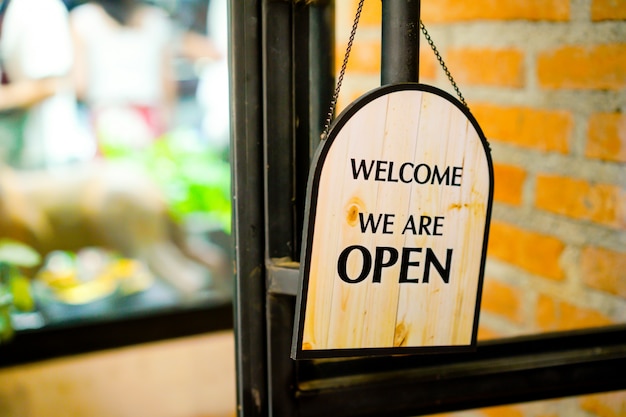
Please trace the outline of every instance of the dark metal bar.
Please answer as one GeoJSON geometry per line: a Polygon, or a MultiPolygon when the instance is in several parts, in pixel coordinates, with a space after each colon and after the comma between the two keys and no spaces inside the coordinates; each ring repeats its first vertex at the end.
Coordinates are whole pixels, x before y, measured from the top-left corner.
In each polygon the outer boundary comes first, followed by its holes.
{"type": "Polygon", "coordinates": [[[264,267],[265,251],[263,163],[263,152],[261,56],[261,17],[257,0],[229,0],[229,16],[231,45],[229,54],[231,79],[230,79],[232,103],[231,108],[231,154],[233,174],[233,233],[236,251],[235,320],[235,336],[237,383],[237,403],[239,416],[259,417],[268,415],[267,376],[265,317],[265,272],[264,267]]]}
{"type": "MultiPolygon", "coordinates": [[[[328,9],[330,2],[317,2],[313,5],[302,2],[286,2],[273,0],[264,5],[264,45],[265,97],[266,107],[265,118],[265,145],[267,185],[266,208],[268,242],[270,258],[280,256],[282,264],[293,266],[299,255],[307,180],[311,157],[318,143],[323,121],[324,108],[329,105],[333,84],[330,53],[331,14],[322,11],[328,9]]],[[[274,416],[295,416],[299,414],[295,397],[296,387],[296,363],[290,359],[291,339],[295,310],[295,297],[273,293],[270,287],[282,281],[282,274],[276,279],[272,279],[275,259],[267,259],[266,264],[266,275],[268,292],[266,297],[269,415],[274,416]]]]}
{"type": "Polygon", "coordinates": [[[18,331],[12,341],[0,346],[0,368],[66,356],[122,347],[168,339],[188,336],[229,329],[233,327],[233,305],[228,301],[207,302],[201,306],[170,308],[138,315],[72,323],[65,323],[47,326],[42,329],[18,331]]]}
{"type": "MultiPolygon", "coordinates": [[[[307,173],[311,154],[311,131],[320,127],[311,112],[323,113],[320,103],[311,103],[315,91],[321,89],[317,78],[329,78],[328,95],[332,94],[332,72],[327,66],[329,59],[311,62],[316,59],[309,38],[309,24],[316,24],[309,12],[310,5],[275,0],[251,1],[231,0],[231,62],[233,109],[232,127],[233,135],[232,149],[234,176],[234,226],[237,255],[237,275],[235,320],[236,328],[238,414],[242,416],[295,415],[295,364],[289,356],[293,320],[294,298],[266,293],[267,271],[265,264],[274,258],[293,259],[300,252],[294,243],[299,238],[300,230],[296,225],[297,200],[295,181],[302,181],[306,176],[296,178],[296,164],[307,173]],[[309,72],[309,67],[324,65],[320,73],[309,72]]],[[[329,25],[333,22],[326,12],[324,21],[329,25]]]]}
{"type": "Polygon", "coordinates": [[[297,119],[295,144],[296,150],[296,215],[294,256],[299,256],[301,248],[301,237],[303,228],[308,172],[311,160],[320,142],[320,137],[331,102],[334,84],[334,54],[328,52],[334,50],[334,5],[330,0],[319,0],[305,6],[304,1],[296,5],[294,19],[294,58],[296,66],[295,77],[296,115],[297,119]]]}
{"type": "Polygon", "coordinates": [[[334,30],[335,17],[334,2],[329,0],[315,2],[308,7],[309,32],[308,41],[308,52],[309,60],[308,75],[309,81],[308,85],[309,93],[308,109],[309,127],[309,157],[311,158],[318,147],[332,98],[335,80],[334,67],[335,63],[334,56],[335,35],[334,30]]]}
{"type": "Polygon", "coordinates": [[[266,222],[267,226],[266,241],[266,256],[270,258],[290,257],[294,256],[295,220],[294,212],[295,196],[295,176],[294,169],[295,153],[294,146],[295,116],[293,39],[292,30],[292,2],[265,0],[262,4],[263,59],[264,137],[266,222]]]}
{"type": "Polygon", "coordinates": [[[295,298],[283,295],[267,294],[268,337],[269,344],[268,351],[268,364],[271,371],[271,375],[268,385],[270,416],[299,416],[295,395],[296,391],[296,362],[290,359],[291,341],[291,330],[293,326],[295,311],[295,298]]]}
{"type": "Polygon", "coordinates": [[[381,66],[381,84],[383,85],[406,82],[418,82],[419,76],[419,38],[420,0],[382,0],[382,35],[381,66]]]}
{"type": "Polygon", "coordinates": [[[311,77],[315,75],[312,64],[310,41],[309,34],[311,30],[310,13],[310,7],[305,7],[301,4],[295,6],[292,30],[294,42],[294,63],[295,69],[294,73],[295,113],[297,120],[294,139],[295,155],[295,168],[294,172],[295,182],[295,225],[294,250],[292,259],[297,260],[301,249],[301,239],[308,172],[307,168],[310,163],[310,132],[316,123],[310,113],[315,106],[312,101],[314,92],[309,88],[316,82],[311,77]]]}
{"type": "MultiPolygon", "coordinates": [[[[297,95],[303,88],[297,88],[298,83],[307,87],[309,81],[302,77],[308,65],[306,58],[306,47],[297,41],[298,32],[308,33],[307,22],[296,14],[294,2],[266,0],[262,2],[263,28],[263,46],[264,100],[265,104],[264,121],[265,185],[267,259],[278,258],[292,259],[296,255],[295,246],[296,237],[295,216],[297,135],[309,122],[297,116],[298,102],[302,99],[297,95]],[[305,57],[305,66],[300,67],[297,58],[305,57]]],[[[294,396],[295,389],[294,364],[289,359],[290,337],[293,319],[293,308],[285,298],[266,293],[266,340],[268,375],[268,412],[270,416],[287,416],[296,415],[294,396]]]]}
{"type": "Polygon", "coordinates": [[[277,262],[271,261],[266,264],[267,274],[267,291],[271,294],[277,294],[297,296],[299,277],[299,263],[295,262],[277,262]]]}
{"type": "MultiPolygon", "coordinates": [[[[577,364],[571,363],[565,364],[556,371],[549,367],[518,371],[512,370],[500,370],[495,374],[483,374],[480,369],[475,369],[475,375],[452,379],[419,380],[399,378],[392,381],[373,383],[363,386],[349,384],[343,389],[336,389],[314,393],[299,394],[301,417],[326,415],[336,417],[374,417],[383,415],[390,417],[404,417],[456,411],[529,401],[533,401],[625,389],[623,373],[619,370],[626,368],[626,358],[608,359],[597,357],[596,361],[577,364]]],[[[588,354],[592,352],[580,352],[588,354]]]]}
{"type": "Polygon", "coordinates": [[[482,343],[474,353],[376,358],[358,358],[353,360],[321,362],[303,361],[299,363],[299,408],[303,417],[322,415],[361,417],[384,415],[389,416],[412,416],[555,398],[626,389],[626,381],[623,370],[626,366],[626,325],[605,328],[589,329],[482,343]]]}

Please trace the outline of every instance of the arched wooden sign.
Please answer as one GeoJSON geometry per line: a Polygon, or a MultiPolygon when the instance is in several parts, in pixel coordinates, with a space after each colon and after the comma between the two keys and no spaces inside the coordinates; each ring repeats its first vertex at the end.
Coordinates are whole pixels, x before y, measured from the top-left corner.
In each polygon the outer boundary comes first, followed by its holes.
{"type": "Polygon", "coordinates": [[[379,88],[358,99],[337,118],[326,141],[318,149],[309,179],[307,209],[292,353],[293,359],[397,354],[472,349],[475,345],[493,190],[493,168],[487,142],[478,124],[466,108],[449,94],[433,87],[419,84],[399,84],[379,88]]]}

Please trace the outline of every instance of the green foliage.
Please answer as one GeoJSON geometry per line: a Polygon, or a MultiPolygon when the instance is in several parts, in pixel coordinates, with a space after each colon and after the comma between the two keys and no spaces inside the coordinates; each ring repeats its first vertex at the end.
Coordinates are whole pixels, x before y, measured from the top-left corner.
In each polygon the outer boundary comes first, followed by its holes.
{"type": "Polygon", "coordinates": [[[34,309],[34,302],[30,290],[30,286],[28,280],[21,275],[20,267],[30,268],[38,265],[41,261],[40,255],[32,248],[20,242],[10,239],[0,239],[0,344],[7,341],[12,338],[14,331],[12,326],[10,314],[12,307],[25,311],[34,309]]]}
{"type": "Polygon", "coordinates": [[[0,285],[0,345],[5,342],[9,341],[13,336],[14,332],[11,321],[10,312],[10,308],[12,304],[12,297],[9,291],[2,285],[0,285]]]}
{"type": "Polygon", "coordinates": [[[139,151],[118,146],[104,146],[104,155],[107,159],[129,161],[143,167],[161,187],[165,194],[173,214],[181,221],[190,215],[200,213],[214,223],[219,224],[221,229],[229,233],[231,228],[230,171],[230,164],[222,155],[207,146],[197,143],[194,134],[183,130],[171,132],[155,141],[148,147],[139,151]]]}
{"type": "Polygon", "coordinates": [[[33,267],[38,265],[41,261],[40,255],[33,249],[29,246],[20,242],[11,239],[3,238],[0,241],[0,264],[5,264],[23,267],[33,267]]]}

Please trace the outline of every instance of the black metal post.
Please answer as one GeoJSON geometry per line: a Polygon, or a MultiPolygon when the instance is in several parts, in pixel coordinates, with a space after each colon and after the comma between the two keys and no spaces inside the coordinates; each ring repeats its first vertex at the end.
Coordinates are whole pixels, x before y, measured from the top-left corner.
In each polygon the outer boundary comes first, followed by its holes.
{"type": "Polygon", "coordinates": [[[419,38],[420,0],[382,0],[382,40],[381,63],[381,84],[384,85],[405,82],[418,82],[419,56],[419,38]]]}
{"type": "Polygon", "coordinates": [[[230,47],[229,52],[230,80],[232,101],[231,106],[231,161],[233,172],[233,232],[236,250],[235,326],[238,416],[255,417],[267,417],[268,406],[265,298],[265,253],[264,202],[263,119],[262,56],[260,48],[261,40],[261,18],[258,2],[254,0],[229,0],[230,47]]]}
{"type": "Polygon", "coordinates": [[[330,0],[319,0],[304,7],[300,6],[295,8],[294,25],[294,56],[296,68],[295,75],[295,107],[297,120],[295,141],[296,161],[295,183],[296,187],[296,229],[297,237],[294,241],[294,259],[299,259],[301,247],[301,236],[303,228],[309,168],[313,157],[320,143],[320,136],[323,130],[333,93],[335,80],[334,65],[334,54],[328,52],[334,50],[335,2],[330,0]]]}

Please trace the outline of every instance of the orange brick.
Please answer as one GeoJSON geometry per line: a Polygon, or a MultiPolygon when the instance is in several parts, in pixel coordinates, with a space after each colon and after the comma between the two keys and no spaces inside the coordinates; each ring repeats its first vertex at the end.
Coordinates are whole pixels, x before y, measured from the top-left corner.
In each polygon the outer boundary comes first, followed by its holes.
{"type": "Polygon", "coordinates": [[[516,206],[520,206],[522,202],[523,187],[526,177],[526,171],[522,168],[510,165],[494,164],[494,200],[498,202],[504,203],[516,206]]]}
{"type": "Polygon", "coordinates": [[[586,411],[598,417],[621,417],[626,416],[626,391],[619,391],[617,392],[597,394],[584,396],[580,398],[581,408],[586,411]]]}
{"type": "Polygon", "coordinates": [[[564,243],[556,238],[524,230],[512,225],[492,220],[491,224],[489,238],[488,255],[517,266],[531,273],[551,279],[558,280],[563,280],[565,276],[563,270],[559,264],[559,260],[565,247],[564,243]]]}
{"type": "Polygon", "coordinates": [[[475,20],[481,19],[490,20],[515,20],[520,19],[531,20],[568,21],[570,16],[570,0],[476,0],[472,1],[448,0],[439,0],[435,1],[421,1],[422,17],[425,22],[443,23],[448,22],[475,20]]]}
{"type": "Polygon", "coordinates": [[[619,113],[598,113],[591,116],[589,122],[587,135],[588,139],[585,154],[589,158],[593,158],[617,162],[626,162],[626,115],[619,113]]]}
{"type": "MultiPolygon", "coordinates": [[[[364,74],[380,74],[380,63],[381,45],[379,40],[373,40],[369,41],[360,41],[354,44],[351,50],[346,71],[364,74]]],[[[337,45],[335,52],[336,70],[338,74],[342,66],[346,49],[346,45],[337,45]]]]}
{"type": "MultiPolygon", "coordinates": [[[[381,26],[382,17],[382,7],[381,2],[373,1],[366,1],[364,2],[359,22],[359,27],[364,26],[381,26]]],[[[356,13],[359,1],[360,0],[351,0],[350,12],[349,14],[351,21],[345,23],[345,27],[349,29],[352,25],[352,20],[356,13]]]]}
{"type": "Polygon", "coordinates": [[[536,319],[538,327],[544,331],[570,330],[574,329],[603,326],[615,324],[612,320],[601,313],[597,311],[578,307],[563,301],[556,300],[546,295],[540,295],[538,301],[536,313],[536,319]]]}
{"type": "Polygon", "coordinates": [[[448,66],[456,81],[460,84],[519,88],[524,87],[524,53],[516,49],[482,49],[464,48],[462,49],[449,49],[446,59],[448,66]]]}
{"type": "Polygon", "coordinates": [[[523,321],[522,300],[522,296],[518,288],[490,279],[486,279],[483,289],[481,304],[481,309],[501,316],[516,323],[520,323],[523,321]]]}
{"type": "Polygon", "coordinates": [[[524,413],[519,407],[515,406],[506,405],[504,406],[498,406],[481,409],[480,413],[487,417],[524,417],[524,413]]]}
{"type": "Polygon", "coordinates": [[[360,89],[351,90],[351,94],[345,94],[344,90],[340,94],[337,101],[335,112],[337,116],[350,104],[355,101],[363,95],[369,91],[365,88],[360,89]]]}
{"type": "Polygon", "coordinates": [[[603,89],[616,90],[626,87],[626,44],[605,44],[593,46],[567,46],[551,51],[542,53],[538,55],[537,71],[539,83],[543,88],[550,89],[603,89]]]}
{"type": "Polygon", "coordinates": [[[616,186],[607,184],[592,184],[584,180],[555,175],[541,174],[536,177],[536,189],[535,204],[537,208],[576,219],[592,221],[608,226],[620,228],[626,226],[626,191],[616,186]]]}
{"type": "Polygon", "coordinates": [[[477,339],[480,340],[491,340],[495,339],[502,338],[502,334],[492,329],[488,328],[483,324],[479,324],[477,335],[477,339]]]}
{"type": "Polygon", "coordinates": [[[569,153],[569,142],[572,134],[574,122],[571,113],[566,111],[556,111],[540,110],[524,107],[505,107],[483,103],[470,104],[470,109],[488,138],[492,140],[500,141],[527,148],[550,152],[556,152],[564,154],[569,153]]]}
{"type": "Polygon", "coordinates": [[[581,268],[584,282],[589,286],[621,297],[626,298],[626,279],[624,279],[626,268],[626,252],[618,252],[596,247],[585,247],[581,255],[581,268]]]}
{"type": "Polygon", "coordinates": [[[420,45],[419,64],[419,76],[421,83],[424,79],[433,80],[436,78],[437,72],[440,67],[431,49],[427,44],[422,44],[424,45],[420,45]]]}
{"type": "Polygon", "coordinates": [[[593,0],[591,7],[591,16],[593,21],[610,20],[622,20],[626,19],[626,2],[623,0],[593,0]]]}

